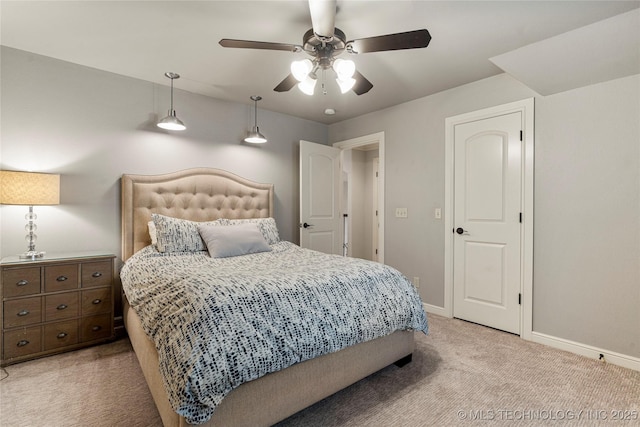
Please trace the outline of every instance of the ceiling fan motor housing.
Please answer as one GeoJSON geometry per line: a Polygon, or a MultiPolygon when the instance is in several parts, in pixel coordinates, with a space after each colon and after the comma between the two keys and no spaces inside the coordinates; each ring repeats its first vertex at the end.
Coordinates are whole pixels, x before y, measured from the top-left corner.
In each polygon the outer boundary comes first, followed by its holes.
{"type": "Polygon", "coordinates": [[[314,62],[323,69],[331,68],[334,58],[336,57],[344,52],[346,47],[346,35],[339,29],[335,27],[333,36],[329,38],[317,36],[312,29],[308,30],[303,37],[303,50],[308,54],[314,57],[314,62]]]}

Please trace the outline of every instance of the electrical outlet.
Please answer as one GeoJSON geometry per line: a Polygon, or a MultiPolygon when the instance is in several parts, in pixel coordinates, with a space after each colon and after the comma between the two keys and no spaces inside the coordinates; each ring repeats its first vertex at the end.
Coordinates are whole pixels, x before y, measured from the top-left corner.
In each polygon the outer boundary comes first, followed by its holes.
{"type": "Polygon", "coordinates": [[[442,212],[441,208],[435,208],[434,213],[435,220],[436,219],[441,219],[442,217],[442,212]]]}
{"type": "Polygon", "coordinates": [[[396,208],[395,215],[395,217],[400,218],[407,218],[408,216],[408,209],[406,208],[396,208]]]}
{"type": "Polygon", "coordinates": [[[416,289],[419,289],[420,287],[420,281],[419,277],[415,276],[417,277],[413,277],[413,284],[416,289]]]}

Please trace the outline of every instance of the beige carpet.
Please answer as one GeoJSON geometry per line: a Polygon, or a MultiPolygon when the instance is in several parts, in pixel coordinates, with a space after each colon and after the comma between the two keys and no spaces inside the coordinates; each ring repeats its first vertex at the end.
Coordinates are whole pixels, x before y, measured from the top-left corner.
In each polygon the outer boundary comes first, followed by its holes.
{"type": "MultiPolygon", "coordinates": [[[[518,337],[466,322],[429,315],[431,330],[430,336],[417,335],[417,349],[412,363],[402,368],[391,366],[280,423],[278,427],[301,426],[419,426],[535,425],[640,426],[640,372],[592,360],[522,340],[518,337]]],[[[0,373],[0,426],[160,426],[159,418],[128,340],[124,339],[108,344],[10,366],[0,373]]]]}

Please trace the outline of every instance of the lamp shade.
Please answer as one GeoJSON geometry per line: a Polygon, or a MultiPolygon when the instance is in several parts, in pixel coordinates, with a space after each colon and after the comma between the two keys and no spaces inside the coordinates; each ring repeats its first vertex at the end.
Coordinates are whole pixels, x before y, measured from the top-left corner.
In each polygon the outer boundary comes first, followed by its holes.
{"type": "Polygon", "coordinates": [[[258,127],[256,126],[255,125],[253,129],[244,140],[246,142],[255,144],[259,144],[266,143],[267,141],[266,137],[260,133],[258,127]]]}
{"type": "Polygon", "coordinates": [[[169,110],[168,115],[159,122],[157,124],[158,127],[168,130],[175,130],[180,131],[186,129],[186,127],[182,121],[178,119],[176,115],[175,110],[169,110]]]}
{"type": "Polygon", "coordinates": [[[56,174],[9,171],[2,170],[0,173],[0,203],[10,205],[58,205],[60,202],[60,175],[56,174]]]}
{"type": "Polygon", "coordinates": [[[342,80],[346,80],[353,77],[355,73],[355,63],[350,60],[346,60],[339,58],[334,61],[333,68],[337,75],[338,79],[342,80]]]}
{"type": "Polygon", "coordinates": [[[309,74],[313,70],[313,66],[312,62],[308,59],[301,60],[292,62],[290,67],[292,75],[300,82],[304,80],[309,74]]]}

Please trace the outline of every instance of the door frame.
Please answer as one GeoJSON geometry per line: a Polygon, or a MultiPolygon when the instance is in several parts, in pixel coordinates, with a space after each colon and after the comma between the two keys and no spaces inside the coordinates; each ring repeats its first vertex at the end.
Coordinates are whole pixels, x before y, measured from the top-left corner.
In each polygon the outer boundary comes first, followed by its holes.
{"type": "Polygon", "coordinates": [[[532,340],[533,320],[532,312],[533,282],[533,233],[534,211],[533,207],[534,197],[534,97],[523,100],[446,118],[445,123],[445,257],[444,284],[444,306],[442,314],[448,317],[453,317],[453,262],[454,236],[452,232],[454,225],[454,136],[455,125],[516,112],[522,112],[523,139],[522,156],[522,190],[521,211],[523,215],[521,231],[521,273],[520,286],[522,297],[522,304],[520,316],[520,325],[521,337],[528,340],[532,340]]]}
{"type": "Polygon", "coordinates": [[[384,217],[384,198],[385,178],[384,169],[385,161],[384,157],[385,153],[385,147],[384,142],[385,138],[384,131],[376,133],[333,143],[332,146],[343,150],[365,147],[369,145],[378,145],[378,151],[379,160],[378,171],[378,220],[379,224],[378,235],[378,262],[384,263],[384,217]]]}

